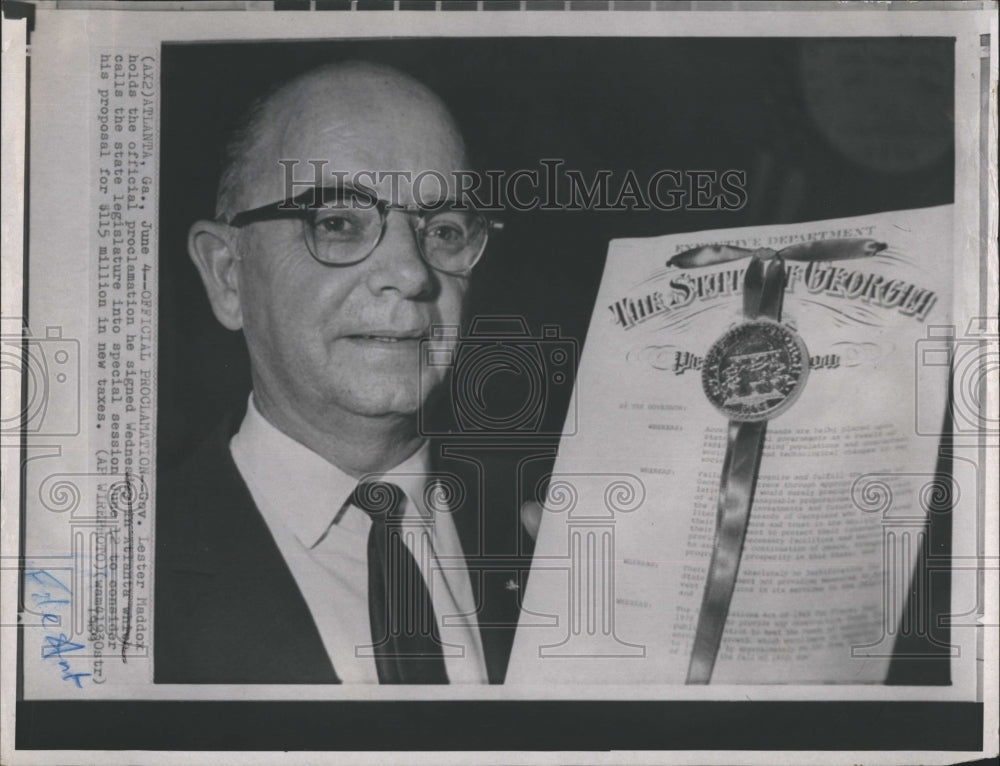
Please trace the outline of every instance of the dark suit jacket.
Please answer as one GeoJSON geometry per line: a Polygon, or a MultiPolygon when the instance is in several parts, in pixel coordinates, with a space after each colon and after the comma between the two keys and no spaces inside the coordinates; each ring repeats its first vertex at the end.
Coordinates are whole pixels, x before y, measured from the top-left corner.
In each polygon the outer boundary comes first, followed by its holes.
{"type": "MultiPolygon", "coordinates": [[[[239,417],[220,428],[178,468],[163,476],[158,484],[156,515],[156,573],[154,615],[154,680],[158,683],[339,683],[309,609],[230,455],[229,441],[239,417]]],[[[478,616],[490,683],[503,682],[530,562],[530,538],[519,527],[519,475],[525,463],[523,451],[485,449],[457,443],[432,443],[432,470],[457,475],[466,493],[453,515],[464,549],[478,609],[478,616]]],[[[555,447],[533,448],[550,462],[555,447]]]]}

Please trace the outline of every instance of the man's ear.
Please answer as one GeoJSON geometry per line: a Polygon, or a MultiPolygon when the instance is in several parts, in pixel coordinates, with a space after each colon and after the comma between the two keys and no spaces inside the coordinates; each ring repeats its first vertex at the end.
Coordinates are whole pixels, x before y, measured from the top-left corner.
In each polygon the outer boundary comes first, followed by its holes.
{"type": "Polygon", "coordinates": [[[225,224],[203,220],[195,223],[189,231],[188,244],[189,254],[199,272],[214,313],[219,322],[228,329],[237,330],[242,328],[242,318],[238,272],[239,256],[234,250],[235,245],[231,237],[231,230],[225,224]]]}

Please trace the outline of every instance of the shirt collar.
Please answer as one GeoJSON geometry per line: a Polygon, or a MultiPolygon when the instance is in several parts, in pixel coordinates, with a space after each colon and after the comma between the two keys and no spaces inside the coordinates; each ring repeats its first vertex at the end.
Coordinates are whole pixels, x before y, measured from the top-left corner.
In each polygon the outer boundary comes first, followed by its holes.
{"type": "MultiPolygon", "coordinates": [[[[246,466],[253,476],[253,484],[266,495],[264,502],[279,512],[284,522],[303,546],[311,548],[326,534],[333,520],[358,484],[357,480],[272,425],[257,409],[251,395],[246,414],[238,431],[231,441],[231,450],[240,456],[238,463],[246,466]]],[[[424,488],[429,468],[429,445],[425,442],[416,452],[396,467],[382,474],[366,476],[365,480],[385,480],[397,484],[407,496],[410,504],[424,510],[424,488]]],[[[418,509],[416,517],[426,519],[426,524],[433,524],[433,514],[422,513],[418,509]]],[[[411,517],[409,506],[405,516],[411,517]]]]}

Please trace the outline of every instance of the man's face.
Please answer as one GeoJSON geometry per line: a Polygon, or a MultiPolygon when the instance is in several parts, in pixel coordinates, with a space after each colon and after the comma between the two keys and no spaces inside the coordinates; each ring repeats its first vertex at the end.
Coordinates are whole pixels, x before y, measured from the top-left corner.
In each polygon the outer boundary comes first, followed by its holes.
{"type": "MultiPolygon", "coordinates": [[[[413,230],[415,219],[398,211],[389,213],[383,238],[368,258],[355,265],[339,267],[324,265],[312,258],[303,238],[303,223],[297,220],[266,221],[246,226],[240,233],[240,307],[254,374],[255,395],[269,407],[296,414],[314,424],[339,422],[344,416],[387,417],[412,415],[444,377],[445,369],[420,364],[420,342],[435,324],[459,325],[468,278],[439,273],[423,262],[413,230]]],[[[391,92],[345,109],[348,93],[325,98],[322,92],[305,99],[269,144],[277,150],[270,175],[261,179],[260,189],[246,195],[248,208],[285,197],[278,159],[298,159],[297,178],[313,174],[309,160],[325,160],[327,171],[408,171],[412,179],[423,171],[436,171],[451,180],[453,171],[465,167],[464,153],[450,123],[436,103],[423,103],[417,94],[391,96],[391,92]]],[[[397,204],[414,204],[414,191],[405,178],[376,186],[379,196],[397,204]]],[[[433,183],[423,187],[424,202],[433,183]]]]}

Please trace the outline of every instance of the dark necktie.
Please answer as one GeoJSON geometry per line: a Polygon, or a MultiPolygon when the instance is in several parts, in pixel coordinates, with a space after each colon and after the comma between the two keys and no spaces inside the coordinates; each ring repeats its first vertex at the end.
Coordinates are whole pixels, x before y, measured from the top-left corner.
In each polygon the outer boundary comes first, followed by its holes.
{"type": "Polygon", "coordinates": [[[408,530],[420,531],[403,523],[403,504],[406,496],[398,486],[383,482],[362,482],[353,492],[349,502],[367,513],[373,522],[367,542],[369,614],[374,655],[380,684],[448,684],[441,643],[430,594],[417,564],[404,541],[408,530]]]}

